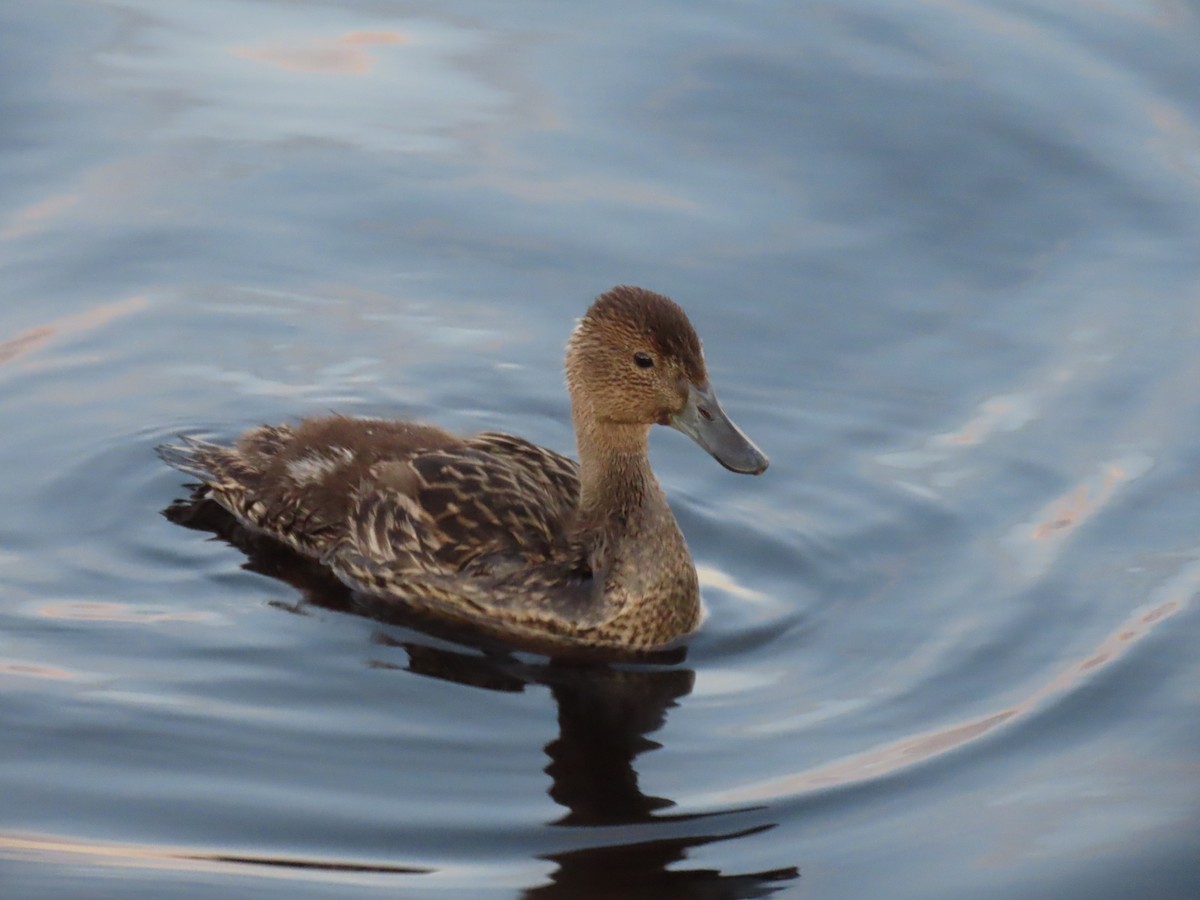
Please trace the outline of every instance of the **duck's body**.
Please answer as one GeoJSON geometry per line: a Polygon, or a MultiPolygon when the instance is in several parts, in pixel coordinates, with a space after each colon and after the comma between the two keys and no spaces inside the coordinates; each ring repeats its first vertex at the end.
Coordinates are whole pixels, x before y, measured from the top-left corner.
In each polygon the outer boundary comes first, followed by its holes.
{"type": "Polygon", "coordinates": [[[202,491],[246,525],[326,563],[343,582],[384,604],[397,604],[537,649],[650,649],[695,629],[699,619],[698,579],[687,546],[649,465],[646,443],[651,423],[672,424],[689,434],[731,469],[758,473],[767,461],[723,415],[707,383],[698,339],[681,310],[669,299],[637,288],[617,288],[597,299],[571,337],[567,366],[580,463],[511,435],[489,432],[465,438],[422,424],[335,416],[305,420],[294,426],[263,426],[245,433],[233,448],[190,440],[183,446],[159,448],[164,460],[203,481],[202,491]]]}

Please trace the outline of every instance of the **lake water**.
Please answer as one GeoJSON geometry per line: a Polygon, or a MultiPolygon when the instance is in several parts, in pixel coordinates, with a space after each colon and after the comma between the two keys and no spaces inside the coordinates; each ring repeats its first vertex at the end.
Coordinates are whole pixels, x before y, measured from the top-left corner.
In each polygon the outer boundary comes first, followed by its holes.
{"type": "Polygon", "coordinates": [[[0,7],[0,887],[3,897],[399,897],[1197,898],[1200,886],[1200,5],[1184,0],[1037,3],[1008,0],[537,3],[211,0],[46,0],[0,7]],[[574,449],[560,361],[575,316],[614,282],[672,294],[696,323],[726,409],[773,460],[762,478],[732,476],[677,433],[656,430],[652,457],[702,572],[707,619],[681,662],[570,669],[531,655],[500,657],[340,610],[340,592],[278,555],[243,550],[160,516],[187,480],[155,459],[152,447],[180,432],[226,440],[250,425],[330,410],[421,418],[464,432],[503,427],[565,452],[574,449]]]}

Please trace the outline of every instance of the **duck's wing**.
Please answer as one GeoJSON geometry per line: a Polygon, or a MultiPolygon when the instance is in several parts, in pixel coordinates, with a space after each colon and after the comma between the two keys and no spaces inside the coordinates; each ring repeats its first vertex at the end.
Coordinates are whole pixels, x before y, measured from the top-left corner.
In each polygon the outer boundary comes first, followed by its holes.
{"type": "Polygon", "coordinates": [[[566,544],[551,555],[530,554],[523,558],[512,555],[481,557],[457,572],[437,564],[438,547],[425,541],[434,531],[399,525],[400,533],[368,537],[366,532],[377,525],[364,524],[352,540],[342,541],[324,560],[342,582],[359,592],[364,611],[377,618],[405,620],[412,611],[469,627],[503,640],[522,639],[530,648],[586,642],[587,635],[610,621],[620,610],[603,592],[604,571],[594,571],[588,547],[566,544]]]}
{"type": "Polygon", "coordinates": [[[503,435],[468,440],[463,447],[416,454],[405,460],[381,462],[372,468],[355,493],[346,533],[329,554],[329,558],[357,555],[380,562],[396,562],[396,569],[433,574],[503,575],[564,558],[568,555],[567,533],[578,493],[570,489],[573,476],[570,460],[558,456],[553,466],[537,464],[539,448],[513,438],[501,452],[493,452],[503,435]]]}
{"type": "Polygon", "coordinates": [[[505,460],[524,473],[525,477],[537,483],[556,505],[573,509],[578,505],[580,488],[578,463],[570,458],[513,435],[497,432],[483,432],[467,440],[467,446],[481,450],[496,458],[505,460]]]}
{"type": "Polygon", "coordinates": [[[533,643],[560,634],[565,640],[607,622],[615,613],[599,588],[604,574],[595,572],[596,549],[573,539],[570,527],[578,497],[578,467],[572,460],[510,435],[491,433],[470,438],[461,450],[421,454],[398,466],[380,466],[357,502],[346,537],[333,547],[324,559],[342,581],[362,593],[371,613],[386,619],[389,609],[417,610],[504,637],[525,636],[533,643]]]}
{"type": "Polygon", "coordinates": [[[199,494],[217,501],[242,523],[326,562],[344,582],[387,605],[396,603],[503,632],[572,633],[607,618],[592,570],[596,555],[568,537],[579,494],[578,466],[573,460],[511,435],[489,432],[464,440],[425,426],[333,417],[286,426],[264,426],[246,433],[233,448],[187,438],[179,445],[158,448],[163,460],[202,481],[199,494]]]}
{"type": "Polygon", "coordinates": [[[320,557],[345,536],[357,493],[379,465],[401,463],[423,453],[464,447],[463,440],[434,427],[416,423],[331,416],[303,420],[295,425],[262,426],[244,433],[232,447],[184,437],[179,444],[157,447],[161,459],[202,482],[195,499],[211,498],[233,514],[244,526],[282,541],[303,554],[320,557]]]}

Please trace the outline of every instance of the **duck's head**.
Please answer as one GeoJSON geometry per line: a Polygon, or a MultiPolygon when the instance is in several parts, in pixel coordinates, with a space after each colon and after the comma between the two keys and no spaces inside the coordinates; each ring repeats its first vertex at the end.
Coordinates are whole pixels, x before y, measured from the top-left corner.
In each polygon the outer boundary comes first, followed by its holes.
{"type": "Polygon", "coordinates": [[[620,426],[647,427],[654,424],[668,425],[688,435],[730,471],[757,475],[767,468],[768,460],[725,414],[708,379],[700,340],[681,308],[669,298],[640,288],[620,285],[598,297],[580,321],[569,341],[566,364],[567,381],[578,420],[598,430],[620,430],[620,426]]]}

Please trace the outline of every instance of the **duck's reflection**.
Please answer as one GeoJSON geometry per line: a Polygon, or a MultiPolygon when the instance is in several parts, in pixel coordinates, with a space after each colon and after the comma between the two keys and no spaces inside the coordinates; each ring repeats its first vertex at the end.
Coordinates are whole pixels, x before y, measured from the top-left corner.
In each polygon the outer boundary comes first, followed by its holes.
{"type": "MultiPolygon", "coordinates": [[[[661,815],[674,801],[642,792],[635,766],[636,757],[662,746],[648,736],[662,728],[668,711],[692,690],[695,672],[682,666],[683,650],[651,658],[658,665],[614,666],[530,662],[493,647],[482,654],[380,635],[379,642],[404,650],[408,662],[397,669],[483,689],[516,693],[534,685],[547,687],[557,706],[559,734],[545,746],[551,798],[566,811],[550,825],[588,830],[590,845],[540,857],[558,865],[547,883],[528,889],[525,896],[538,898],[643,897],[750,898],[770,895],[798,876],[796,867],[733,875],[710,869],[677,867],[694,847],[751,836],[775,826],[761,820],[749,827],[731,827],[727,817],[711,814],[661,815]],[[713,819],[711,828],[696,825],[702,819],[713,819]],[[649,830],[627,827],[654,824],[649,830]]],[[[317,564],[297,556],[272,541],[249,535],[215,504],[180,501],[163,512],[169,519],[185,526],[213,532],[243,550],[248,558],[245,568],[286,581],[301,591],[303,601],[339,611],[358,610],[350,593],[317,564]]]]}
{"type": "MultiPolygon", "coordinates": [[[[662,727],[668,710],[691,691],[695,673],[685,668],[627,670],[599,667],[558,673],[549,665],[540,681],[548,685],[558,707],[559,736],[544,747],[550,762],[546,769],[552,780],[549,795],[568,811],[555,824],[566,826],[610,826],[654,821],[654,813],[674,805],[671,800],[642,793],[634,763],[638,755],[661,748],[647,736],[662,727]]],[[[548,883],[526,891],[527,898],[574,898],[598,896],[629,898],[704,897],[708,898],[763,897],[799,875],[795,868],[731,875],[710,868],[668,868],[686,859],[689,849],[753,834],[773,828],[770,823],[734,831],[700,828],[685,836],[673,835],[669,823],[659,820],[661,835],[634,842],[614,841],[615,830],[597,830],[597,845],[544,857],[558,865],[548,883]]],[[[705,818],[698,816],[673,816],[674,821],[705,818]]]]}
{"type": "Polygon", "coordinates": [[[640,789],[634,759],[661,746],[647,736],[662,727],[668,710],[691,691],[695,673],[688,668],[632,668],[524,663],[512,657],[474,655],[407,641],[396,641],[408,654],[408,671],[492,690],[519,691],[533,684],[548,687],[558,709],[559,735],[544,747],[549,762],[545,769],[551,780],[549,795],[567,811],[552,825],[594,829],[595,845],[542,857],[558,865],[547,883],[527,890],[524,895],[531,898],[734,898],[766,897],[799,875],[795,867],[733,875],[705,868],[675,868],[692,848],[760,833],[774,827],[769,822],[738,830],[720,830],[721,817],[701,815],[656,817],[655,813],[674,805],[671,800],[646,794],[640,789]],[[623,840],[629,830],[599,827],[647,824],[658,824],[640,840],[623,840]],[[673,834],[673,823],[713,818],[713,829],[688,825],[686,837],[673,834]]]}

